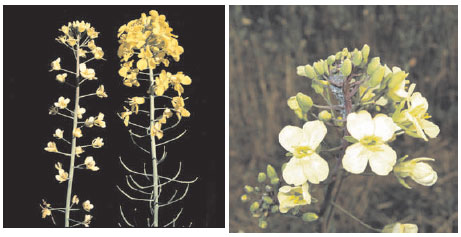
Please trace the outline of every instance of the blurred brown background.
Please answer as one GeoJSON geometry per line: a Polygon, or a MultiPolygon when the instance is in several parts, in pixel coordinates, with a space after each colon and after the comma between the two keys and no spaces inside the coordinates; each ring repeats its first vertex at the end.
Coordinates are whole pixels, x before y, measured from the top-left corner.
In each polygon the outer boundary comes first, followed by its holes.
{"type": "MultiPolygon", "coordinates": [[[[380,56],[382,64],[400,67],[410,73],[408,79],[417,84],[416,91],[420,91],[428,100],[432,121],[439,125],[441,131],[438,137],[427,142],[403,135],[391,145],[400,157],[408,153],[412,157],[432,157],[437,160],[432,164],[440,177],[433,187],[426,187],[408,182],[414,189],[408,190],[399,184],[393,175],[378,177],[350,176],[345,180],[337,202],[365,222],[378,229],[394,221],[417,224],[420,232],[458,232],[458,210],[457,113],[457,85],[458,45],[457,6],[230,6],[230,215],[230,232],[309,232],[314,230],[299,219],[276,215],[269,219],[269,227],[263,231],[257,227],[258,221],[250,215],[248,203],[240,203],[244,184],[255,185],[257,173],[264,170],[268,163],[273,164],[279,173],[282,163],[288,160],[283,149],[278,142],[278,133],[286,125],[302,126],[303,122],[296,117],[286,104],[286,100],[300,91],[311,96],[315,102],[319,102],[306,78],[296,75],[296,67],[324,59],[346,47],[350,50],[359,49],[366,43],[371,47],[370,57],[380,56]]],[[[332,226],[336,232],[370,232],[339,211],[335,211],[332,226]]]]}

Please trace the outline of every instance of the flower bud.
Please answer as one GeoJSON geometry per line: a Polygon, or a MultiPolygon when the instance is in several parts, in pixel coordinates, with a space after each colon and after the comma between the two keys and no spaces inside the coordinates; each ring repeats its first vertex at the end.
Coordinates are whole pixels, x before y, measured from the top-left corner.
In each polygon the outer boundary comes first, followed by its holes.
{"type": "Polygon", "coordinates": [[[322,111],[318,114],[318,118],[323,121],[327,121],[331,120],[332,116],[328,111],[324,110],[322,111]]]}
{"type": "Polygon", "coordinates": [[[323,75],[324,73],[324,65],[323,67],[324,61],[322,60],[319,61],[314,63],[313,65],[315,70],[318,75],[323,75]]]}
{"type": "Polygon", "coordinates": [[[259,183],[263,183],[266,179],[266,174],[262,172],[261,171],[258,175],[258,181],[259,183]]]}
{"type": "Polygon", "coordinates": [[[241,197],[241,201],[244,202],[248,201],[248,196],[245,194],[244,193],[241,197]]]}
{"type": "Polygon", "coordinates": [[[368,65],[367,69],[367,73],[368,75],[372,75],[373,72],[377,69],[380,64],[380,58],[378,57],[373,57],[375,58],[371,59],[370,63],[368,65]]]}
{"type": "Polygon", "coordinates": [[[435,161],[431,158],[416,158],[409,161],[401,162],[397,164],[394,168],[394,172],[397,176],[401,178],[410,177],[416,182],[422,185],[427,186],[432,186],[436,182],[438,177],[436,172],[432,168],[429,164],[420,161],[435,161]]]}
{"type": "Polygon", "coordinates": [[[271,198],[268,196],[263,196],[263,201],[268,204],[272,204],[273,202],[272,198],[271,198]]]}
{"type": "Polygon", "coordinates": [[[417,225],[413,224],[402,224],[398,222],[397,223],[393,223],[385,226],[382,231],[382,233],[416,233],[418,232],[418,228],[417,225]]]}
{"type": "Polygon", "coordinates": [[[276,185],[279,184],[280,180],[278,177],[275,177],[270,180],[270,181],[272,185],[276,185]]]}
{"type": "Polygon", "coordinates": [[[275,205],[271,207],[271,212],[273,213],[277,213],[279,210],[278,206],[276,205],[275,205]]]}
{"type": "Polygon", "coordinates": [[[316,74],[313,67],[310,65],[306,65],[304,71],[305,69],[305,73],[308,78],[312,79],[316,78],[316,74]]]}
{"type": "Polygon", "coordinates": [[[253,212],[257,211],[258,210],[260,206],[259,202],[255,202],[257,201],[253,202],[251,206],[250,207],[250,211],[253,212]]]}
{"type": "Polygon", "coordinates": [[[330,75],[329,70],[329,65],[325,62],[323,62],[324,72],[328,77],[330,75]]]}
{"type": "Polygon", "coordinates": [[[245,185],[244,188],[245,192],[248,193],[252,193],[254,190],[254,188],[248,185],[245,185]]]}
{"type": "Polygon", "coordinates": [[[330,55],[327,59],[327,65],[331,65],[335,62],[336,58],[335,55],[330,55]]]}
{"type": "Polygon", "coordinates": [[[370,50],[369,46],[366,44],[365,44],[362,49],[361,51],[362,53],[362,58],[365,63],[368,61],[368,58],[370,50]]]}
{"type": "Polygon", "coordinates": [[[307,76],[305,69],[305,66],[298,66],[297,69],[297,75],[302,76],[308,77],[307,76]]]}
{"type": "Polygon", "coordinates": [[[267,221],[263,220],[259,220],[259,222],[258,226],[263,229],[266,229],[268,225],[267,221]]]}
{"type": "Polygon", "coordinates": [[[373,72],[369,81],[370,88],[371,87],[375,87],[380,84],[383,78],[385,71],[385,67],[378,65],[378,68],[373,72]]]}
{"type": "Polygon", "coordinates": [[[303,221],[307,222],[311,222],[316,220],[318,219],[318,215],[315,213],[311,212],[307,212],[308,213],[304,213],[302,216],[303,221]]]}
{"type": "Polygon", "coordinates": [[[298,94],[297,92],[296,99],[297,101],[299,106],[304,113],[306,113],[309,111],[313,104],[312,98],[300,92],[298,94]]]}
{"type": "Polygon", "coordinates": [[[359,66],[362,62],[362,56],[361,52],[357,51],[354,51],[352,54],[352,62],[354,65],[355,66],[359,66]]]}
{"type": "Polygon", "coordinates": [[[350,59],[345,59],[343,63],[340,70],[343,76],[347,77],[348,76],[351,74],[352,66],[350,59]]]}
{"type": "Polygon", "coordinates": [[[335,60],[340,60],[342,56],[342,52],[340,51],[341,52],[337,52],[335,56],[335,60]]]}
{"type": "Polygon", "coordinates": [[[267,165],[267,176],[272,179],[273,178],[277,177],[277,174],[275,170],[271,165],[267,165]]]}

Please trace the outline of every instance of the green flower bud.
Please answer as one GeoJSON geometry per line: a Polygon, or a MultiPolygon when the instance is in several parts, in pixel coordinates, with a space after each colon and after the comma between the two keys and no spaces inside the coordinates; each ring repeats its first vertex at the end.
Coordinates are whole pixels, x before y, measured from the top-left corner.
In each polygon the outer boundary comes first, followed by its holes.
{"type": "Polygon", "coordinates": [[[370,87],[375,87],[380,84],[383,78],[385,71],[385,67],[384,67],[380,65],[379,64],[378,69],[377,69],[373,72],[369,81],[369,83],[370,87]]]}
{"type": "Polygon", "coordinates": [[[355,66],[359,66],[362,62],[362,56],[361,52],[357,51],[355,51],[354,53],[353,51],[352,58],[352,62],[354,65],[355,66]]]}
{"type": "Polygon", "coordinates": [[[262,172],[261,171],[258,175],[258,181],[259,183],[263,183],[266,179],[266,174],[262,172]]]}
{"type": "Polygon", "coordinates": [[[327,63],[328,65],[332,65],[336,60],[336,59],[335,55],[330,55],[327,59],[327,63]]]}
{"type": "Polygon", "coordinates": [[[373,57],[375,58],[371,59],[370,63],[368,65],[367,69],[367,73],[368,75],[372,75],[373,72],[377,69],[380,64],[380,58],[378,57],[373,57]]]}
{"type": "Polygon", "coordinates": [[[352,70],[352,65],[350,59],[345,59],[343,63],[340,70],[343,75],[344,76],[346,77],[350,75],[352,70]]]}
{"type": "Polygon", "coordinates": [[[308,213],[304,213],[302,217],[303,221],[308,222],[316,221],[318,219],[318,215],[316,213],[310,212],[306,212],[308,213]]]}
{"type": "Polygon", "coordinates": [[[256,201],[252,203],[250,207],[250,211],[253,212],[257,211],[258,210],[260,206],[259,202],[256,201]]]}
{"type": "Polygon", "coordinates": [[[263,220],[259,220],[259,222],[258,226],[263,229],[266,229],[268,225],[267,221],[263,220]]]}
{"type": "Polygon", "coordinates": [[[278,206],[277,205],[273,205],[271,208],[271,212],[273,213],[277,213],[279,210],[278,206]]]}
{"type": "Polygon", "coordinates": [[[258,187],[254,187],[254,190],[257,192],[261,191],[260,190],[260,188],[258,187]]]}
{"type": "Polygon", "coordinates": [[[266,192],[270,192],[274,190],[273,189],[272,186],[268,185],[266,185],[265,188],[266,192]]]}
{"type": "Polygon", "coordinates": [[[315,79],[316,78],[316,74],[313,67],[310,65],[306,65],[304,69],[306,76],[311,79],[315,79]]]}
{"type": "Polygon", "coordinates": [[[403,71],[398,71],[393,73],[392,77],[389,82],[389,88],[393,88],[401,84],[404,79],[405,79],[408,74],[407,74],[403,71]]]}
{"type": "Polygon", "coordinates": [[[319,119],[323,121],[327,121],[331,120],[332,116],[328,111],[325,110],[321,111],[318,115],[319,119]]]}
{"type": "Polygon", "coordinates": [[[268,196],[263,196],[263,201],[268,204],[272,204],[273,202],[272,198],[271,198],[268,196]]]}
{"type": "Polygon", "coordinates": [[[280,180],[278,177],[274,177],[276,178],[272,178],[270,181],[272,185],[276,185],[279,184],[280,180]]]}
{"type": "Polygon", "coordinates": [[[315,70],[318,75],[323,75],[324,73],[324,68],[323,64],[324,64],[323,60],[321,60],[319,61],[314,63],[313,65],[315,70]]]}
{"type": "Polygon", "coordinates": [[[325,61],[323,64],[325,74],[328,75],[329,75],[329,66],[325,61]]]}
{"type": "Polygon", "coordinates": [[[277,177],[278,177],[276,172],[274,168],[269,164],[268,166],[267,164],[267,172],[266,172],[268,177],[271,179],[277,177]]]}
{"type": "Polygon", "coordinates": [[[341,60],[342,56],[342,52],[340,51],[341,52],[337,52],[335,56],[335,61],[341,60]]]}
{"type": "Polygon", "coordinates": [[[307,76],[305,69],[305,66],[298,66],[297,69],[297,75],[302,76],[308,77],[307,76]]]}
{"type": "Polygon", "coordinates": [[[244,193],[241,197],[241,201],[244,202],[248,201],[248,196],[245,194],[244,193]]]}
{"type": "Polygon", "coordinates": [[[308,96],[300,92],[298,94],[297,92],[296,99],[297,101],[299,106],[303,112],[303,113],[307,113],[310,109],[312,107],[313,103],[312,99],[308,96]]]}
{"type": "Polygon", "coordinates": [[[245,192],[250,193],[252,193],[254,190],[254,188],[248,185],[245,185],[244,188],[245,192]]]}
{"type": "Polygon", "coordinates": [[[365,63],[368,62],[368,58],[370,50],[369,46],[366,44],[365,44],[362,49],[361,51],[362,53],[362,58],[365,63]]]}
{"type": "Polygon", "coordinates": [[[347,57],[349,53],[348,49],[347,48],[343,48],[342,53],[342,57],[347,57]]]}

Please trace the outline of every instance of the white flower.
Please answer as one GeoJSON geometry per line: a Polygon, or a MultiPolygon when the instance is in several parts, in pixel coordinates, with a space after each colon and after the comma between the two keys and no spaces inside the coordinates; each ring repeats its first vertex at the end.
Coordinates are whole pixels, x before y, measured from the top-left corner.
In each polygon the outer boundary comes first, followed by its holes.
{"type": "Polygon", "coordinates": [[[308,181],[312,183],[317,184],[327,178],[329,170],[327,162],[315,152],[315,150],[321,142],[327,133],[327,129],[322,121],[317,120],[304,123],[303,129],[293,126],[287,126],[283,128],[279,135],[279,141],[282,146],[283,147],[294,155],[286,165],[285,169],[283,171],[283,179],[289,184],[297,186],[301,185],[308,181]]]}
{"type": "Polygon", "coordinates": [[[92,211],[90,210],[94,208],[94,205],[90,203],[90,201],[88,200],[82,203],[82,205],[83,209],[88,212],[92,211]]]}
{"type": "Polygon", "coordinates": [[[391,172],[396,162],[396,154],[394,150],[385,143],[391,139],[394,133],[398,128],[393,122],[391,118],[383,114],[377,114],[373,120],[371,116],[367,111],[363,110],[357,113],[352,113],[347,116],[347,128],[352,137],[360,141],[347,147],[345,154],[342,160],[343,167],[349,172],[356,174],[359,174],[363,172],[369,162],[373,172],[379,175],[386,175],[391,172]]]}
{"type": "Polygon", "coordinates": [[[103,98],[108,97],[108,96],[105,91],[104,89],[104,85],[100,85],[96,91],[96,95],[101,98],[103,98]]]}
{"type": "Polygon", "coordinates": [[[59,96],[58,102],[55,102],[54,105],[59,108],[61,109],[65,109],[70,101],[70,99],[69,98],[65,98],[61,96],[60,98],[59,96]]]}
{"type": "Polygon", "coordinates": [[[90,128],[94,126],[94,124],[95,118],[93,116],[89,116],[91,117],[87,118],[84,124],[86,127],[90,127],[90,128]]]}
{"type": "Polygon", "coordinates": [[[98,171],[99,169],[100,168],[96,166],[96,162],[94,160],[92,156],[90,156],[85,159],[84,164],[85,164],[87,169],[89,169],[93,171],[98,171]]]}
{"type": "Polygon", "coordinates": [[[45,147],[44,149],[49,152],[58,152],[56,145],[56,143],[54,142],[48,142],[46,149],[45,147]]]}
{"type": "Polygon", "coordinates": [[[63,133],[64,131],[58,128],[57,130],[56,128],[55,134],[54,132],[53,136],[59,139],[62,139],[63,137],[63,133]]]}
{"type": "Polygon", "coordinates": [[[308,184],[307,182],[300,186],[294,187],[288,186],[284,186],[280,188],[277,196],[279,201],[279,209],[281,213],[287,213],[290,209],[300,205],[306,205],[311,203],[311,196],[308,191],[308,184]]]}
{"type": "Polygon", "coordinates": [[[80,66],[80,73],[82,77],[87,79],[90,80],[94,80],[98,78],[96,76],[95,78],[95,73],[94,69],[88,68],[87,68],[85,63],[81,63],[80,66]]]}
{"type": "Polygon", "coordinates": [[[394,168],[394,172],[398,177],[405,178],[409,176],[416,182],[422,185],[427,186],[432,186],[436,182],[438,177],[437,174],[430,165],[426,163],[420,161],[434,161],[434,158],[427,158],[423,157],[421,158],[416,158],[409,161],[401,162],[397,164],[394,168]]]}
{"type": "Polygon", "coordinates": [[[413,224],[402,224],[398,222],[397,223],[393,223],[385,226],[382,231],[382,233],[416,233],[418,232],[418,228],[417,225],[413,224]]]}
{"type": "Polygon", "coordinates": [[[425,135],[426,134],[431,138],[435,138],[439,134],[440,130],[438,126],[430,121],[425,119],[430,117],[427,113],[428,108],[428,104],[427,99],[422,96],[419,92],[416,92],[411,95],[407,102],[408,104],[408,109],[403,112],[407,120],[411,122],[413,126],[409,128],[417,133],[417,137],[423,138],[426,142],[428,140],[425,135]]]}
{"type": "Polygon", "coordinates": [[[64,74],[57,74],[56,76],[56,80],[62,83],[64,83],[66,79],[67,75],[67,73],[62,73],[64,74]]]}
{"type": "Polygon", "coordinates": [[[104,145],[103,140],[102,138],[99,137],[95,138],[92,142],[92,146],[95,148],[100,148],[104,145]]]}
{"type": "Polygon", "coordinates": [[[77,111],[77,117],[80,119],[82,119],[83,115],[86,111],[86,109],[82,107],[79,107],[77,111]]]}
{"type": "Polygon", "coordinates": [[[72,204],[78,204],[79,203],[79,199],[77,195],[74,195],[72,199],[72,204]]]}
{"type": "Polygon", "coordinates": [[[103,113],[99,113],[97,118],[93,120],[95,121],[93,122],[95,126],[100,126],[98,127],[105,128],[106,126],[106,124],[104,120],[103,122],[104,116],[104,114],[103,113]]]}
{"type": "Polygon", "coordinates": [[[85,227],[89,227],[89,223],[90,224],[93,217],[90,215],[85,215],[85,220],[84,218],[83,224],[85,227]]]}
{"type": "Polygon", "coordinates": [[[82,133],[81,129],[77,127],[73,132],[73,136],[78,138],[82,137],[82,133]]]}

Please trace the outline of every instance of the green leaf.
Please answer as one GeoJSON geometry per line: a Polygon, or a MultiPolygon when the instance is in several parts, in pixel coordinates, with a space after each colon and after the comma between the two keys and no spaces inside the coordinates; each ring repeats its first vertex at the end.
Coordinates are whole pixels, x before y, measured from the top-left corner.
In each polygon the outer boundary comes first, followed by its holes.
{"type": "Polygon", "coordinates": [[[359,141],[351,136],[344,136],[343,138],[347,141],[351,143],[356,143],[359,141]]]}

